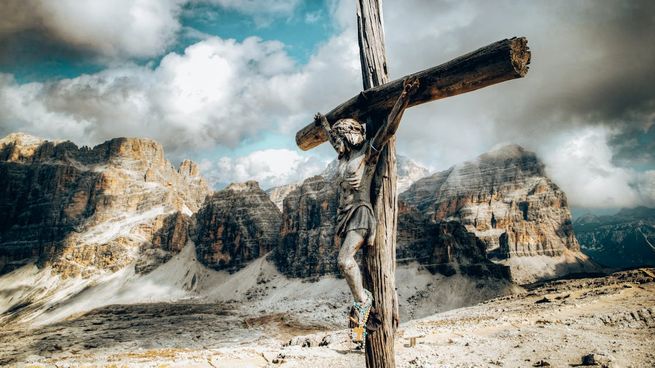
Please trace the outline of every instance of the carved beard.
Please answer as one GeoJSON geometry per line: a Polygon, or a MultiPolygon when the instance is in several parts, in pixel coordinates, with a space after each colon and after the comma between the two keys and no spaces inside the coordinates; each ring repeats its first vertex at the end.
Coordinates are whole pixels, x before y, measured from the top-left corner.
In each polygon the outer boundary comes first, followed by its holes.
{"type": "Polygon", "coordinates": [[[364,141],[363,135],[356,132],[347,132],[345,133],[339,134],[340,140],[340,144],[337,150],[338,154],[338,159],[340,160],[344,158],[348,159],[352,151],[359,149],[364,141]]]}
{"type": "Polygon", "coordinates": [[[339,143],[340,143],[337,149],[338,157],[339,161],[340,160],[349,152],[348,144],[343,141],[345,140],[341,139],[339,143]]]}
{"type": "Polygon", "coordinates": [[[363,142],[365,140],[364,139],[363,135],[357,132],[348,132],[344,134],[344,136],[345,140],[354,148],[359,148],[363,142]]]}

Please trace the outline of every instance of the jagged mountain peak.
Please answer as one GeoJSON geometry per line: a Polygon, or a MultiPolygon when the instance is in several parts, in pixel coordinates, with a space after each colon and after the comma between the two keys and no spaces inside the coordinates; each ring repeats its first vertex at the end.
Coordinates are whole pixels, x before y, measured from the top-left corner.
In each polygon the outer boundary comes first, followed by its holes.
{"type": "Polygon", "coordinates": [[[480,155],[474,159],[457,164],[446,170],[438,172],[415,181],[408,189],[405,198],[409,202],[413,202],[418,205],[427,199],[437,195],[455,195],[474,191],[478,191],[482,188],[487,188],[491,191],[498,190],[499,186],[510,181],[524,182],[537,177],[546,178],[544,165],[534,152],[529,151],[518,145],[510,144],[480,155]]]}
{"type": "MultiPolygon", "coordinates": [[[[427,216],[432,222],[459,221],[486,243],[488,253],[513,267],[513,278],[522,282],[530,282],[543,277],[555,277],[559,271],[541,273],[536,267],[523,267],[523,257],[539,257],[537,264],[565,262],[578,264],[590,269],[595,268],[579,250],[579,245],[575,237],[565,194],[546,176],[543,164],[536,154],[516,145],[508,145],[419,180],[399,196],[401,204],[415,209],[427,216]]],[[[562,274],[571,270],[561,266],[562,274]]]]}
{"type": "Polygon", "coordinates": [[[115,138],[93,147],[79,147],[70,141],[54,142],[19,133],[3,138],[0,152],[0,274],[36,260],[41,264],[52,264],[53,270],[65,276],[91,275],[115,270],[139,258],[139,248],[150,246],[156,238],[174,239],[180,236],[164,236],[169,228],[180,228],[181,219],[169,217],[179,213],[189,216],[200,207],[209,191],[207,184],[197,173],[197,167],[189,161],[183,163],[178,170],[164,157],[163,147],[153,139],[137,138],[115,138]]]}
{"type": "Polygon", "coordinates": [[[0,139],[0,147],[7,144],[14,144],[24,146],[37,145],[46,141],[45,139],[21,132],[15,132],[10,134],[0,139]]]}
{"type": "Polygon", "coordinates": [[[497,146],[493,148],[489,151],[481,155],[480,157],[511,158],[516,157],[520,157],[526,155],[534,155],[534,153],[527,150],[523,147],[517,144],[505,144],[507,145],[497,146]]]}
{"type": "Polygon", "coordinates": [[[208,197],[204,204],[194,217],[197,227],[195,240],[197,257],[204,265],[219,270],[226,269],[232,271],[238,270],[254,259],[259,257],[273,249],[278,243],[280,226],[282,219],[281,212],[255,180],[242,183],[234,183],[208,197]]]}
{"type": "Polygon", "coordinates": [[[471,166],[477,167],[482,171],[487,167],[491,166],[505,170],[512,170],[520,173],[521,172],[528,175],[532,174],[537,175],[545,175],[543,162],[537,156],[534,152],[527,150],[520,145],[510,144],[482,154],[473,160],[456,165],[454,169],[459,169],[471,166]]]}
{"type": "Polygon", "coordinates": [[[261,191],[261,189],[258,182],[254,180],[249,180],[249,181],[238,183],[232,183],[227,186],[224,190],[235,191],[235,192],[246,191],[250,191],[254,190],[261,191]]]}
{"type": "Polygon", "coordinates": [[[156,141],[148,138],[130,138],[122,137],[110,139],[91,148],[87,146],[80,147],[71,141],[49,140],[22,133],[12,133],[0,140],[0,160],[4,161],[28,163],[33,162],[75,162],[86,165],[105,164],[126,159],[139,161],[150,164],[163,164],[165,160],[163,146],[156,141]]]}

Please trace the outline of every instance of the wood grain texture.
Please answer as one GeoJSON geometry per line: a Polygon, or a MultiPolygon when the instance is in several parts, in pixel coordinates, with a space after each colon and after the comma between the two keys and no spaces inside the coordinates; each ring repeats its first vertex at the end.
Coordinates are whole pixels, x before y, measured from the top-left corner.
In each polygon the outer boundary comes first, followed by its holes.
{"type": "MultiPolygon", "coordinates": [[[[377,221],[374,246],[365,248],[363,275],[365,287],[372,292],[374,299],[373,305],[381,320],[381,327],[367,336],[366,347],[366,367],[371,368],[395,368],[394,337],[394,318],[398,318],[397,299],[395,288],[395,246],[397,223],[396,163],[395,137],[391,137],[381,154],[376,168],[371,195],[371,201],[377,221]]],[[[382,21],[382,0],[357,0],[357,13],[358,37],[360,48],[360,59],[362,67],[363,89],[369,90],[388,82],[388,75],[384,43],[384,37],[382,21]]],[[[386,116],[368,115],[368,126],[372,128],[368,133],[372,137],[386,116]]]]}
{"type": "MultiPolygon", "coordinates": [[[[380,57],[384,52],[384,45],[381,46],[381,53],[372,51],[373,35],[383,36],[383,30],[370,30],[371,33],[359,39],[363,73],[367,74],[364,79],[364,91],[325,114],[329,121],[333,123],[342,118],[354,118],[365,122],[368,115],[383,113],[390,110],[403,88],[402,81],[409,77],[418,77],[420,84],[419,90],[412,97],[408,106],[414,106],[427,102],[472,91],[505,81],[523,77],[527,74],[531,56],[526,38],[522,37],[501,40],[445,63],[387,83],[387,68],[386,59],[380,57]]],[[[327,137],[324,131],[317,122],[312,122],[296,133],[296,144],[303,150],[310,149],[326,141],[327,137]]],[[[373,16],[358,2],[358,29],[360,33],[372,29],[367,24],[379,23],[381,17],[373,16]]]]}

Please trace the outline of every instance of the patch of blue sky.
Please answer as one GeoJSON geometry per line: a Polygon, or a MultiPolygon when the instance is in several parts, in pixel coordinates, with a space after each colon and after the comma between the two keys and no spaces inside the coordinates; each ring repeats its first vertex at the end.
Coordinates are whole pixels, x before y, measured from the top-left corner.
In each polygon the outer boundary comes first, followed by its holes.
{"type": "MultiPolygon", "coordinates": [[[[216,5],[195,2],[187,4],[183,10],[180,20],[182,27],[176,42],[158,56],[153,58],[133,59],[128,61],[141,65],[149,64],[156,68],[163,56],[171,52],[183,53],[185,48],[199,40],[204,35],[213,35],[225,39],[233,39],[240,41],[252,36],[257,36],[264,40],[276,40],[284,43],[288,54],[299,65],[305,64],[321,43],[327,41],[336,31],[335,24],[331,21],[328,0],[305,0],[290,15],[282,16],[278,15],[254,16],[223,8],[216,5]]],[[[17,82],[21,84],[30,82],[71,78],[100,71],[108,67],[100,59],[93,55],[54,44],[42,44],[43,39],[28,37],[15,43],[21,47],[15,48],[14,62],[0,64],[0,72],[13,74],[17,82]]]]}
{"type": "Polygon", "coordinates": [[[280,133],[270,131],[266,131],[256,137],[242,140],[236,147],[230,147],[223,145],[218,145],[209,149],[204,149],[195,153],[193,159],[199,161],[203,159],[213,160],[222,157],[236,157],[245,156],[253,152],[266,149],[295,149],[295,136],[286,136],[280,133]]]}
{"type": "Polygon", "coordinates": [[[174,51],[181,52],[201,34],[215,35],[224,39],[233,39],[240,41],[252,36],[256,36],[264,40],[276,40],[285,44],[287,53],[299,64],[305,64],[321,43],[326,41],[337,31],[330,17],[330,12],[326,0],[305,0],[297,7],[292,14],[286,16],[276,15],[262,15],[252,16],[204,3],[191,3],[185,6],[182,16],[182,25],[188,32],[184,32],[174,51]]]}
{"type": "Polygon", "coordinates": [[[18,84],[23,84],[33,82],[39,82],[49,80],[57,80],[77,77],[84,74],[91,74],[96,73],[104,69],[105,66],[89,62],[75,62],[65,59],[51,59],[37,60],[29,64],[16,64],[3,68],[0,72],[12,74],[15,80],[18,84]]]}

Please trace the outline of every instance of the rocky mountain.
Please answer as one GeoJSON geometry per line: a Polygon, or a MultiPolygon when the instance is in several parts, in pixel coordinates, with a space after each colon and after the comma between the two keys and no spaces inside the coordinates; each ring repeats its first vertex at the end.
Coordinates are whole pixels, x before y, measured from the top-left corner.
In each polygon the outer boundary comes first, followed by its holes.
{"type": "Polygon", "coordinates": [[[197,257],[200,262],[209,267],[218,270],[224,269],[235,271],[241,268],[251,261],[262,256],[277,246],[279,237],[282,218],[280,211],[254,180],[243,183],[233,184],[209,197],[203,206],[194,217],[196,221],[195,241],[197,257]]]}
{"type": "Polygon", "coordinates": [[[293,183],[275,187],[266,190],[266,193],[274,204],[277,206],[280,211],[283,211],[283,203],[285,198],[294,190],[301,185],[298,183],[293,183]]]}
{"type": "Polygon", "coordinates": [[[280,243],[273,253],[272,257],[277,266],[284,274],[294,277],[311,277],[329,274],[338,274],[337,257],[339,246],[339,237],[335,235],[337,203],[337,187],[329,180],[319,175],[305,180],[299,187],[289,193],[284,201],[282,226],[280,232],[280,243]]]}
{"type": "Polygon", "coordinates": [[[159,259],[167,259],[166,253],[175,252],[181,246],[176,242],[185,236],[178,231],[182,222],[200,207],[210,189],[199,175],[198,166],[186,160],[176,169],[165,159],[162,145],[148,139],[126,138],[112,139],[94,147],[77,147],[73,142],[51,142],[19,133],[10,135],[0,140],[0,269],[3,274],[35,260],[41,265],[50,265],[54,271],[65,277],[115,271],[141,258],[158,255],[159,259]],[[157,247],[157,252],[144,252],[157,247]]]}
{"type": "MultiPolygon", "coordinates": [[[[92,148],[78,147],[70,142],[51,142],[19,134],[0,140],[0,259],[4,272],[37,261],[0,279],[0,313],[10,311],[8,319],[20,314],[34,316],[53,310],[54,319],[103,302],[94,300],[119,288],[125,298],[156,300],[186,296],[191,291],[206,287],[199,295],[205,298],[217,282],[241,290],[229,276],[235,274],[250,277],[254,263],[270,269],[266,272],[279,278],[280,288],[288,280],[338,275],[337,258],[340,239],[334,235],[338,193],[328,173],[281,190],[283,212],[255,182],[237,183],[212,194],[193,163],[187,160],[176,169],[165,159],[161,146],[152,140],[117,138],[92,148]],[[18,283],[20,291],[4,293],[18,283]],[[93,293],[84,291],[96,284],[93,293]],[[59,308],[69,302],[70,308],[59,308]]],[[[420,275],[403,293],[406,311],[418,316],[433,310],[432,301],[440,295],[435,285],[497,285],[482,293],[467,291],[467,300],[480,300],[507,290],[509,278],[523,282],[518,271],[523,267],[530,276],[562,274],[560,255],[578,257],[577,244],[572,236],[565,196],[543,175],[543,166],[534,155],[512,146],[509,152],[492,152],[477,160],[417,181],[401,198],[398,231],[397,256],[402,276],[408,280],[420,275]],[[517,265],[506,261],[534,256],[539,260],[517,265]],[[497,264],[488,259],[489,251],[501,259],[497,264]]],[[[426,171],[409,164],[401,164],[400,173],[411,180],[426,171]]],[[[256,292],[266,294],[266,280],[257,278],[251,282],[262,287],[256,292]]],[[[349,295],[339,291],[339,299],[349,295]]]]}
{"type": "Polygon", "coordinates": [[[397,263],[417,262],[427,268],[430,272],[450,276],[457,274],[467,275],[476,278],[488,277],[507,280],[511,279],[509,267],[491,262],[487,258],[485,243],[458,221],[446,221],[432,222],[414,208],[406,206],[401,202],[399,210],[397,241],[397,263]]]}
{"type": "Polygon", "coordinates": [[[417,181],[398,198],[405,206],[413,208],[433,223],[456,221],[461,223],[484,243],[487,253],[512,268],[512,277],[519,282],[530,282],[567,273],[594,269],[592,265],[581,252],[575,237],[565,194],[546,176],[543,163],[532,153],[514,144],[482,155],[472,161],[465,162],[417,181]]]}
{"type": "Polygon", "coordinates": [[[620,268],[648,265],[655,265],[655,209],[644,207],[638,207],[631,209],[623,209],[614,215],[606,216],[583,215],[573,223],[577,238],[580,243],[582,251],[594,260],[603,265],[620,268]]]}
{"type": "MultiPolygon", "coordinates": [[[[450,274],[455,269],[453,265],[473,264],[484,273],[490,275],[504,275],[504,268],[492,265],[486,258],[494,258],[498,264],[509,266],[512,271],[512,279],[520,283],[527,283],[575,272],[596,271],[597,267],[581,252],[575,237],[565,194],[546,176],[543,163],[534,154],[518,146],[508,146],[417,181],[399,197],[401,212],[398,225],[398,259],[408,258],[430,266],[431,270],[450,274]],[[480,244],[485,252],[479,253],[480,244]]],[[[337,194],[336,189],[325,177],[319,176],[307,180],[284,200],[282,243],[275,256],[278,266],[289,276],[305,277],[337,273],[336,260],[339,239],[333,233],[337,194]]],[[[459,272],[468,272],[460,267],[459,272]]]]}
{"type": "Polygon", "coordinates": [[[428,169],[418,164],[414,161],[405,156],[399,155],[397,157],[397,189],[398,193],[402,193],[408,189],[413,183],[422,178],[426,177],[429,173],[428,169]]]}
{"type": "MultiPolygon", "coordinates": [[[[335,234],[338,191],[332,180],[321,176],[315,176],[304,181],[302,185],[290,193],[284,201],[283,220],[280,243],[271,256],[282,273],[292,277],[313,277],[331,274],[338,275],[337,258],[341,239],[335,234]]],[[[402,262],[416,262],[423,265],[432,272],[449,276],[458,273],[475,277],[509,278],[509,273],[506,266],[495,264],[486,259],[485,244],[458,222],[433,223],[413,208],[401,206],[398,222],[397,247],[397,258],[402,262]]]]}

